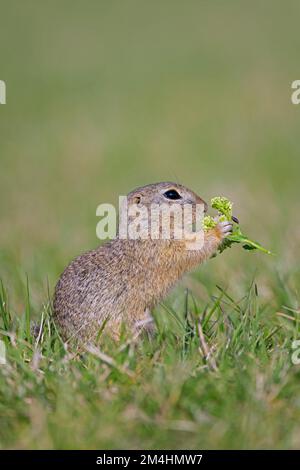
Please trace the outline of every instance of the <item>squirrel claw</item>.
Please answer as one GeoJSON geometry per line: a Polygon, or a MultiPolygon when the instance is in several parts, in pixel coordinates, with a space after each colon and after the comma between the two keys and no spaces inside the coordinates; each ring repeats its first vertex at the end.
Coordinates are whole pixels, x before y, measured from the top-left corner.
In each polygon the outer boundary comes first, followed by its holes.
{"type": "Polygon", "coordinates": [[[222,238],[224,238],[232,233],[233,227],[233,223],[230,221],[226,220],[218,223],[218,227],[220,231],[222,238]]]}

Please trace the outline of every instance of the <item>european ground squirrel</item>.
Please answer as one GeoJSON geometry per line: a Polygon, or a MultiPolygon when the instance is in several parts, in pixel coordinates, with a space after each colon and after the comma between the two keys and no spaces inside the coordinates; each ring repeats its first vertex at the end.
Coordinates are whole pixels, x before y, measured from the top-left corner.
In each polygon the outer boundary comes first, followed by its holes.
{"type": "MultiPolygon", "coordinates": [[[[179,280],[184,273],[191,270],[209,258],[215,253],[225,237],[232,231],[232,221],[219,222],[217,226],[204,233],[203,247],[195,250],[187,250],[187,239],[175,239],[174,234],[174,219],[169,239],[155,239],[151,236],[143,239],[124,239],[119,236],[91,251],[84,253],[71,262],[61,276],[56,286],[54,298],[54,318],[64,339],[85,343],[96,339],[100,331],[118,340],[122,323],[132,331],[139,329],[153,330],[150,312],[166,295],[171,287],[179,280]]],[[[194,192],[179,184],[168,182],[163,182],[138,188],[127,195],[127,203],[149,207],[154,204],[157,208],[164,204],[172,207],[175,203],[182,206],[191,205],[194,218],[196,205],[202,205],[207,211],[207,204],[194,192]]]]}

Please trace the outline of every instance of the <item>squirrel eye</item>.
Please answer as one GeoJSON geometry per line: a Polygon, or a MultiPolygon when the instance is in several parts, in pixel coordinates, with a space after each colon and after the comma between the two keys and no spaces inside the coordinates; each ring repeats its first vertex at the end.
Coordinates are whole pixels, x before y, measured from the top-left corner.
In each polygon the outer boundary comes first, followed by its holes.
{"type": "Polygon", "coordinates": [[[181,199],[181,198],[180,194],[174,189],[170,189],[172,190],[167,190],[164,194],[164,196],[168,199],[172,200],[176,200],[181,199]]]}

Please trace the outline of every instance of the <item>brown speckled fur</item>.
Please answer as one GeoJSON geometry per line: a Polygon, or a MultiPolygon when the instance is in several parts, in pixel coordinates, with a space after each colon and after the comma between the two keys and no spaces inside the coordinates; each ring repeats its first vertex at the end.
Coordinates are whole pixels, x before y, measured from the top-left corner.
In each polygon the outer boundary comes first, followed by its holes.
{"type": "MultiPolygon", "coordinates": [[[[181,277],[185,273],[212,256],[217,249],[224,236],[218,226],[205,234],[205,240],[203,248],[197,251],[188,251],[184,241],[174,240],[123,240],[118,238],[80,256],[73,260],[60,277],[55,290],[54,301],[54,318],[61,332],[64,339],[73,339],[80,342],[85,342],[94,340],[105,321],[104,332],[113,338],[118,339],[122,322],[133,331],[137,322],[141,322],[149,316],[149,312],[160,300],[166,296],[169,290],[181,277]]],[[[162,196],[163,192],[170,188],[176,189],[182,195],[182,203],[205,203],[202,199],[190,190],[178,184],[166,182],[149,185],[135,190],[128,195],[128,202],[132,201],[138,196],[144,204],[166,202],[162,196]]]]}

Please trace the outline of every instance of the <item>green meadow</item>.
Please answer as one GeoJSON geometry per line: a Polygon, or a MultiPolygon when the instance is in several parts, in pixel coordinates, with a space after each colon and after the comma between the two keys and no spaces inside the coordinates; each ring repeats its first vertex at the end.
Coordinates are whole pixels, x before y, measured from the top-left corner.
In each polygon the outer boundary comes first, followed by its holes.
{"type": "Polygon", "coordinates": [[[75,1],[0,0],[0,80],[6,81],[7,103],[0,106],[0,336],[6,350],[6,364],[0,364],[0,448],[44,449],[143,448],[155,449],[258,448],[300,448],[300,366],[292,360],[294,340],[300,340],[299,284],[300,272],[299,177],[300,171],[300,106],[291,104],[292,82],[300,78],[299,63],[300,40],[299,27],[300,4],[296,1],[189,1],[103,0],[75,1]],[[103,202],[117,204],[118,198],[138,186],[163,180],[183,183],[209,202],[212,196],[224,195],[234,202],[234,211],[245,233],[276,253],[273,257],[234,246],[185,277],[154,313],[158,333],[154,339],[129,340],[125,335],[117,346],[104,337],[98,349],[77,355],[61,341],[51,317],[51,297],[60,273],[73,257],[98,245],[96,207],[103,202]],[[40,325],[37,339],[30,334],[33,321],[40,325]]]}

